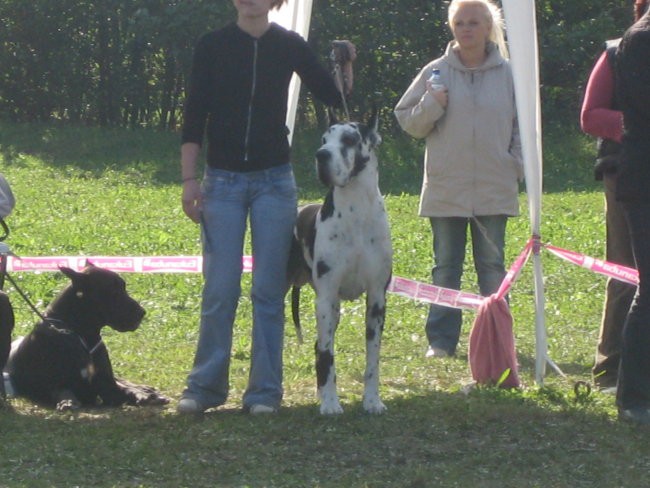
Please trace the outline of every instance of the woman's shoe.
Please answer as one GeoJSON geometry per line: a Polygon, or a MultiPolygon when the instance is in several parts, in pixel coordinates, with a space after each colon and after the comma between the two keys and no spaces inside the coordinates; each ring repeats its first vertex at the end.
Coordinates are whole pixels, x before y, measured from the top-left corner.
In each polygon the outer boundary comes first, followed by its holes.
{"type": "Polygon", "coordinates": [[[650,425],[650,408],[638,407],[627,409],[619,409],[619,418],[620,420],[634,423],[639,424],[650,425]]]}
{"type": "Polygon", "coordinates": [[[450,354],[445,350],[437,347],[431,346],[430,345],[425,355],[426,358],[445,358],[450,356],[450,354]]]}
{"type": "Polygon", "coordinates": [[[177,406],[177,412],[180,414],[202,414],[206,409],[201,403],[196,400],[192,398],[181,398],[177,406]]]}

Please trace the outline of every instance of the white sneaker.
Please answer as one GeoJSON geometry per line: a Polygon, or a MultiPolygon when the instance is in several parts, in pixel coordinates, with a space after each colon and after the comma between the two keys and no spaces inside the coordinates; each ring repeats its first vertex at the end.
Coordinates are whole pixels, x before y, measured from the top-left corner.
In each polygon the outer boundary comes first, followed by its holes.
{"type": "Polygon", "coordinates": [[[181,398],[177,406],[177,412],[180,414],[201,414],[207,409],[196,400],[191,398],[181,398]]]}
{"type": "Polygon", "coordinates": [[[432,346],[429,346],[429,347],[425,355],[426,358],[445,358],[449,356],[449,353],[443,349],[432,346]]]}
{"type": "Polygon", "coordinates": [[[269,414],[276,413],[277,409],[273,407],[261,404],[255,404],[251,406],[250,407],[248,411],[252,415],[269,414]]]}

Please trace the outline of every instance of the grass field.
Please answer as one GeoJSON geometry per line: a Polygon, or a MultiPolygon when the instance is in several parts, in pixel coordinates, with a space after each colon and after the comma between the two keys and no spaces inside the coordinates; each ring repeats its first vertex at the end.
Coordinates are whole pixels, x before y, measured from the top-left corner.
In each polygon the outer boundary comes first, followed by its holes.
{"type": "MultiPolygon", "coordinates": [[[[510,296],[523,387],[515,392],[483,387],[467,392],[464,386],[471,381],[465,348],[474,314],[466,312],[458,357],[435,361],[424,360],[426,345],[423,329],[427,306],[395,295],[389,296],[381,366],[381,392],[389,410],[382,416],[367,416],[360,405],[364,359],[363,301],[346,302],[337,338],[338,383],[345,414],[335,418],[320,418],[315,397],[313,295],[306,291],[301,305],[306,342],[298,345],[292,327],[286,327],[284,407],[276,417],[252,418],[238,412],[248,373],[250,341],[250,276],[246,275],[236,323],[231,372],[231,398],[226,406],[200,420],[176,416],[175,406],[191,364],[196,343],[201,281],[199,274],[125,275],[131,293],[144,304],[149,314],[138,332],[121,334],[107,330],[105,336],[117,375],[155,386],[173,399],[169,407],[102,409],[60,414],[13,398],[0,412],[0,486],[5,487],[438,487],[647,487],[650,468],[648,431],[617,422],[613,398],[597,392],[575,394],[576,381],[589,382],[606,280],[543,252],[549,354],[567,376],[563,377],[550,370],[541,389],[534,381],[534,312],[531,265],[527,265],[510,296]]],[[[178,136],[156,132],[0,124],[0,169],[11,183],[19,203],[8,220],[12,233],[7,242],[17,255],[199,255],[198,229],[183,216],[179,205],[178,136]]],[[[591,142],[573,130],[556,131],[545,140],[545,193],[543,201],[542,241],[600,258],[604,248],[603,198],[598,186],[591,180],[591,142]]],[[[410,141],[385,137],[380,153],[382,186],[391,219],[395,274],[428,283],[431,264],[431,240],[427,221],[416,216],[420,177],[419,148],[410,141]]],[[[303,201],[319,200],[322,191],[314,181],[310,156],[319,134],[301,134],[296,145],[296,171],[303,201]]],[[[42,310],[66,281],[58,273],[17,273],[12,276],[42,310]]],[[[508,230],[508,263],[522,250],[530,234],[525,193],[521,193],[522,217],[511,219],[508,230]]],[[[36,318],[14,290],[7,285],[17,316],[17,333],[25,333],[36,318]]],[[[463,290],[476,291],[472,262],[468,259],[463,290]]]]}

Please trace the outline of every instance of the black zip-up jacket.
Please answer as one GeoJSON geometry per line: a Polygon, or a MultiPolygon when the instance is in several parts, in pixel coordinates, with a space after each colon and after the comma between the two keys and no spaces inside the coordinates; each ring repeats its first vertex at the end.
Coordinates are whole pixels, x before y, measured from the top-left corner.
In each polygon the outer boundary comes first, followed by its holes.
{"type": "Polygon", "coordinates": [[[616,88],[624,118],[624,132],[622,141],[623,151],[617,181],[617,200],[630,201],[650,202],[650,38],[650,10],[624,34],[616,54],[616,88]]]}
{"type": "Polygon", "coordinates": [[[208,33],[200,39],[195,49],[189,88],[186,101],[182,137],[182,143],[193,142],[202,145],[205,133],[208,140],[207,164],[211,167],[238,172],[261,170],[288,163],[290,151],[286,123],[288,88],[292,74],[296,72],[315,97],[328,105],[337,106],[341,104],[340,95],[330,74],[320,63],[304,39],[297,34],[273,23],[260,38],[254,38],[232,23],[219,30],[208,33]]]}

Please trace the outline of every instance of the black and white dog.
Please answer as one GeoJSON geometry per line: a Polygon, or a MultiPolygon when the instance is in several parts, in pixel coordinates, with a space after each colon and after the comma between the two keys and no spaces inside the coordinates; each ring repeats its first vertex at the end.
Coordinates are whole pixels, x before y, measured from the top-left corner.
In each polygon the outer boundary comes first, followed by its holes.
{"type": "Polygon", "coordinates": [[[378,187],[378,161],[374,150],[382,142],[378,130],[378,117],[375,111],[367,124],[334,122],[324,135],[322,145],[316,153],[316,167],[320,181],[330,188],[323,204],[310,204],[299,209],[288,276],[293,288],[294,322],[297,318],[296,306],[300,287],[308,281],[315,289],[318,339],[316,345],[316,372],[321,414],[338,414],[343,412],[337,393],[334,357],[334,336],[340,317],[340,300],[353,300],[366,292],[366,363],[363,407],[369,413],[382,413],[386,408],[379,397],[379,355],[386,310],[386,290],[392,274],[392,250],[389,226],[383,198],[378,187]]]}
{"type": "Polygon", "coordinates": [[[138,328],[146,312],[128,293],[124,280],[116,273],[89,264],[80,272],[64,267],[60,270],[72,281],[49,306],[42,321],[36,324],[30,333],[23,338],[14,341],[7,361],[8,344],[13,326],[13,313],[6,295],[0,296],[0,366],[8,374],[16,396],[21,396],[47,406],[54,406],[59,410],[70,410],[81,406],[158,405],[165,404],[169,400],[150,387],[136,384],[114,378],[108,351],[102,339],[101,330],[106,325],[120,332],[133,331],[138,328]]]}

